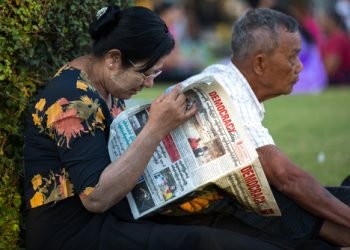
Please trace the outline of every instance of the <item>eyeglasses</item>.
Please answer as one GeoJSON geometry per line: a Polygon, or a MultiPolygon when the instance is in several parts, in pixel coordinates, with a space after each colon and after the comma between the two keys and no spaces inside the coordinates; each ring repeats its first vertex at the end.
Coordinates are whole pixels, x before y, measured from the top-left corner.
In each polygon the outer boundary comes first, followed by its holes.
{"type": "MultiPolygon", "coordinates": [[[[143,82],[148,82],[153,80],[162,73],[162,70],[157,70],[152,74],[146,75],[146,74],[142,72],[138,72],[141,74],[143,78],[143,82]]],[[[132,61],[128,59],[128,60],[133,67],[137,69],[138,68],[132,61]]]]}

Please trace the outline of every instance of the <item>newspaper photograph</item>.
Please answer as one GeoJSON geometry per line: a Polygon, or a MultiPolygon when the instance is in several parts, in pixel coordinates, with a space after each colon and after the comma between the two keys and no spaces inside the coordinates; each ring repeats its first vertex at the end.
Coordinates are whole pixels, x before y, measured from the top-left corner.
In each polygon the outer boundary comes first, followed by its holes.
{"type": "MultiPolygon", "coordinates": [[[[260,214],[268,216],[279,216],[280,212],[258,159],[257,152],[251,144],[229,97],[214,77],[207,77],[189,85],[183,91],[187,98],[188,106],[196,104],[198,111],[195,115],[169,134],[161,141],[134,189],[127,196],[128,201],[133,215],[136,219],[151,213],[192,192],[213,183],[230,194],[246,208],[260,214]]],[[[145,125],[148,119],[149,104],[125,110],[112,122],[108,147],[110,157],[112,161],[122,155],[145,125]]]]}

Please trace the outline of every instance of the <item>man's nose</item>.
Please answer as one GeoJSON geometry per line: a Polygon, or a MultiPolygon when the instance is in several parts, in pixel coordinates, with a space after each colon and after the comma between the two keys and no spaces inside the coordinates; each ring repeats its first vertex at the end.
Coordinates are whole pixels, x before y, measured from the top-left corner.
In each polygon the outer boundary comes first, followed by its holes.
{"type": "Polygon", "coordinates": [[[298,63],[296,67],[296,73],[299,74],[303,69],[303,64],[300,59],[299,57],[298,59],[298,63]]]}

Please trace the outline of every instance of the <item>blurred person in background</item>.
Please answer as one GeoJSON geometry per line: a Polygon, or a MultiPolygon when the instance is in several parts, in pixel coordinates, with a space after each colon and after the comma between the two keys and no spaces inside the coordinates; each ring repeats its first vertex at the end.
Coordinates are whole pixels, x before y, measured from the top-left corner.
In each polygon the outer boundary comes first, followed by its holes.
{"type": "Polygon", "coordinates": [[[319,45],[321,38],[321,33],[320,28],[316,20],[315,21],[313,2],[312,0],[289,0],[285,1],[279,0],[280,3],[284,3],[285,8],[288,9],[289,14],[293,16],[299,23],[309,34],[315,42],[319,45]]]}
{"type": "Polygon", "coordinates": [[[276,5],[277,1],[278,0],[246,0],[246,1],[252,9],[253,8],[271,8],[276,5]]]}
{"type": "Polygon", "coordinates": [[[335,8],[338,14],[341,15],[347,28],[348,34],[350,34],[350,0],[337,0],[335,6],[335,8]]]}
{"type": "Polygon", "coordinates": [[[291,0],[285,1],[280,0],[275,9],[280,10],[285,13],[294,17],[299,23],[299,28],[302,40],[302,47],[299,56],[304,68],[299,75],[299,79],[293,89],[293,94],[298,93],[317,93],[323,91],[328,85],[328,76],[321,55],[320,47],[321,45],[321,33],[320,28],[314,17],[312,6],[312,1],[308,0],[291,0]]]}
{"type": "Polygon", "coordinates": [[[173,36],[175,40],[175,47],[164,64],[162,71],[162,75],[159,76],[157,80],[160,81],[166,81],[179,82],[184,80],[195,73],[199,72],[202,68],[199,62],[196,58],[190,57],[185,54],[183,50],[183,46],[186,41],[185,40],[184,36],[187,36],[187,26],[188,22],[187,20],[186,13],[181,6],[176,4],[171,1],[165,1],[155,5],[154,11],[161,17],[168,27],[170,32],[173,36]]]}
{"type": "Polygon", "coordinates": [[[345,25],[341,16],[337,13],[334,8],[326,8],[318,13],[318,20],[322,33],[321,48],[321,52],[322,56],[329,79],[330,85],[346,85],[350,86],[350,39],[346,29],[345,25]]]}

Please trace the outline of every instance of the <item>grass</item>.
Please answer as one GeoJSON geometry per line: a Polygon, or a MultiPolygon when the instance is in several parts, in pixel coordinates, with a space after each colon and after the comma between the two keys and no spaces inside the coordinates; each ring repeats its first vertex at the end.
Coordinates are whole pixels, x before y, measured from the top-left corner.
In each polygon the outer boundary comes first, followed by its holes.
{"type": "Polygon", "coordinates": [[[265,124],[269,129],[277,145],[295,162],[304,169],[311,173],[324,185],[338,185],[350,172],[350,88],[339,88],[335,89],[330,89],[319,95],[301,95],[281,97],[268,101],[265,105],[266,113],[265,124]]]}
{"type": "MultiPolygon", "coordinates": [[[[323,93],[316,95],[294,95],[281,97],[270,100],[264,104],[266,111],[264,123],[272,135],[276,143],[289,157],[292,160],[315,177],[324,185],[338,185],[346,176],[350,174],[350,88],[330,88],[323,93]]],[[[133,102],[146,102],[153,99],[163,92],[168,85],[164,84],[159,84],[151,89],[147,89],[136,96],[133,102]]]]}

